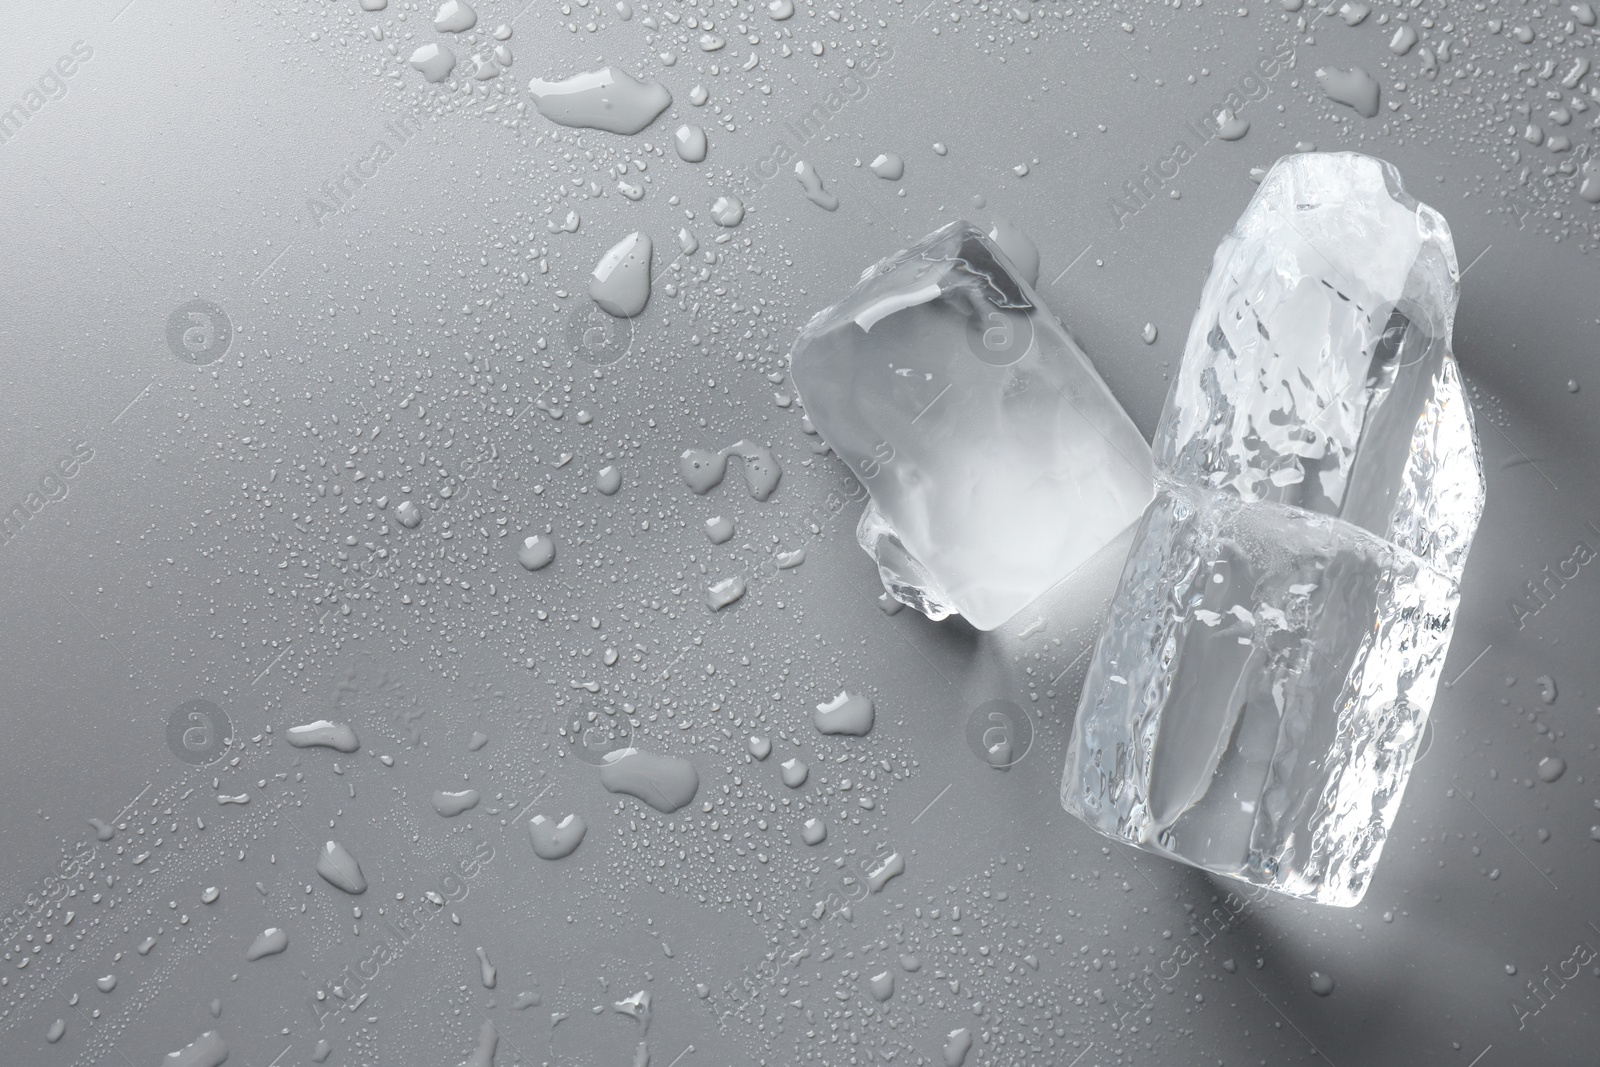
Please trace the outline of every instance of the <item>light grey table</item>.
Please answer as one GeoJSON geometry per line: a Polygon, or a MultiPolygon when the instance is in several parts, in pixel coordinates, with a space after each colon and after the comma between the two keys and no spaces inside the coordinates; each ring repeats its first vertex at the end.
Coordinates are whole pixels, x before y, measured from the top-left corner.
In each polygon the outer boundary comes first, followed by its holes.
{"type": "Polygon", "coordinates": [[[968,1064],[1582,1064],[1597,1046],[1596,615],[1600,512],[1594,476],[1595,209],[1576,192],[1595,140],[1589,76],[1561,87],[1595,37],[1566,7],[1430,1],[1343,14],[1269,4],[814,3],[781,22],[751,6],[479,2],[476,30],[436,33],[430,7],[294,1],[267,6],[121,1],[14,6],[3,46],[0,245],[5,251],[0,577],[0,855],[0,1063],[153,1065],[195,1041],[186,1062],[248,1065],[458,1063],[494,1047],[495,1064],[942,1064],[951,1031],[969,1031],[968,1064]],[[1058,776],[1084,658],[1119,565],[1109,556],[993,634],[879,610],[875,572],[852,540],[861,493],[803,427],[783,361],[797,328],[871,262],[955,217],[1013,219],[1042,249],[1041,291],[1148,434],[1216,244],[1253,192],[1249,173],[1299,144],[1381,153],[1451,222],[1465,275],[1454,345],[1473,387],[1489,490],[1433,726],[1372,889],[1357,909],[1223,901],[1227,886],[1099,839],[1059,810],[1058,776]],[[662,81],[675,101],[634,137],[564,129],[532,109],[526,84],[610,64],[662,81]],[[699,793],[674,815],[606,791],[584,743],[604,747],[603,731],[694,763],[699,793]],[[585,293],[596,259],[634,229],[655,240],[655,295],[630,329],[608,333],[585,293]],[[770,444],[784,473],[770,501],[752,500],[736,470],[703,498],[677,476],[679,452],[770,444]],[[877,724],[864,739],[820,736],[810,712],[842,689],[873,697],[877,724]],[[1383,84],[1377,119],[1324,97],[1314,71],[1355,64],[1383,84]],[[581,815],[588,835],[566,860],[534,855],[529,820],[581,815]],[[313,872],[329,838],[357,857],[370,888],[350,897],[313,872]],[[325,718],[353,726],[358,752],[289,746],[287,730],[325,718]],[[1021,759],[997,773],[970,746],[1007,714],[1021,759]],[[433,87],[404,61],[428,42],[453,48],[456,74],[433,87]],[[1240,141],[1203,139],[1194,124],[1230,102],[1251,128],[1240,141]],[[840,206],[822,211],[788,172],[799,158],[813,164],[840,206]],[[709,132],[705,163],[678,160],[670,131],[688,121],[709,132]],[[525,572],[515,546],[548,528],[556,562],[525,572]],[[708,585],[739,573],[749,590],[720,613],[704,606],[708,585]],[[512,65],[477,83],[472,55],[499,71],[491,29],[505,23],[512,65]],[[728,192],[746,204],[743,224],[723,230],[709,211],[728,192]],[[1192,154],[1136,204],[1125,186],[1171,169],[1180,138],[1192,154]],[[432,794],[470,789],[479,806],[446,819],[432,794]],[[251,962],[246,951],[270,927],[287,933],[287,949],[251,962]],[[1403,57],[1388,48],[1403,13],[1422,41],[1403,57]],[[880,151],[905,157],[897,183],[867,171],[880,151]],[[804,786],[782,785],[780,762],[808,763],[804,786]],[[702,530],[717,515],[737,526],[722,546],[702,530]],[[827,822],[826,842],[802,843],[806,818],[827,822]],[[597,489],[604,466],[623,474],[615,496],[597,489]]]}

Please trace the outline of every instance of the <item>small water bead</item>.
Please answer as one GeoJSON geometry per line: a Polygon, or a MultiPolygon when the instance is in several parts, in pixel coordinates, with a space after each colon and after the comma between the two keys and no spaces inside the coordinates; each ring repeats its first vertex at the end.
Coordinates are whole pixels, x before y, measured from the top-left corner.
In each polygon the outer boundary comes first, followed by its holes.
{"type": "Polygon", "coordinates": [[[745,207],[739,198],[730,194],[719,197],[713,204],[711,208],[712,218],[718,225],[729,228],[737,226],[742,222],[745,214],[745,207]]]}
{"type": "Polygon", "coordinates": [[[523,544],[518,550],[518,561],[528,571],[537,571],[550,564],[555,557],[555,548],[553,540],[544,534],[536,534],[525,538],[523,544]]]}
{"type": "Polygon", "coordinates": [[[288,946],[289,941],[287,932],[280,928],[272,927],[262,932],[247,949],[245,954],[248,961],[254,961],[284,952],[288,946]]]}
{"type": "Polygon", "coordinates": [[[792,758],[780,764],[780,776],[784,785],[790,788],[798,788],[806,782],[809,771],[808,765],[797,758],[792,758]]]}
{"type": "Polygon", "coordinates": [[[1542,758],[1537,766],[1536,773],[1541,782],[1553,783],[1560,779],[1567,769],[1566,761],[1562,757],[1556,756],[1550,756],[1542,758]]]}
{"type": "Polygon", "coordinates": [[[414,529],[421,524],[423,516],[421,511],[415,503],[409,500],[399,502],[396,507],[396,520],[404,527],[408,529],[414,529]]]}
{"type": "Polygon", "coordinates": [[[904,173],[904,160],[899,154],[890,152],[878,155],[869,165],[869,169],[878,177],[885,180],[894,181],[900,180],[904,173]]]}
{"type": "Polygon", "coordinates": [[[417,48],[412,54],[409,60],[409,65],[423,75],[424,79],[430,83],[443,82],[455,68],[456,57],[450,49],[441,45],[430,43],[417,48]]]}
{"type": "Polygon", "coordinates": [[[440,816],[448,818],[457,816],[476,807],[482,796],[476,788],[459,791],[434,791],[431,798],[433,808],[440,816]]]}
{"type": "Polygon", "coordinates": [[[440,32],[461,33],[473,28],[477,22],[477,13],[465,0],[445,0],[438,10],[433,23],[435,29],[440,32]]]}
{"type": "Polygon", "coordinates": [[[708,153],[708,139],[704,129],[696,125],[685,124],[678,127],[673,136],[675,150],[681,159],[687,162],[696,163],[704,161],[708,153]]]}
{"type": "Polygon", "coordinates": [[[650,297],[653,245],[649,235],[636,231],[627,235],[603,255],[592,272],[589,288],[589,296],[603,311],[617,318],[629,318],[639,315],[644,309],[650,297]]]}
{"type": "Polygon", "coordinates": [[[870,697],[841,690],[835,697],[816,706],[813,716],[814,725],[818,731],[824,734],[862,736],[870,732],[874,721],[874,704],[870,697]]]}

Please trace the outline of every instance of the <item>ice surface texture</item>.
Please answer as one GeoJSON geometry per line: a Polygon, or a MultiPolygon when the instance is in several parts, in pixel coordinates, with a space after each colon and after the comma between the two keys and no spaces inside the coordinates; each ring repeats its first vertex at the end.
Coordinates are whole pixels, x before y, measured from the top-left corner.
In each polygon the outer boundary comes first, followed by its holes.
{"type": "Polygon", "coordinates": [[[956,222],[868,269],[845,300],[816,314],[791,352],[792,373],[814,427],[871,492],[857,532],[890,595],[937,620],[958,612],[981,630],[997,627],[1134,523],[1152,494],[1150,449],[1084,354],[996,245],[969,222],[956,222]]]}
{"type": "Polygon", "coordinates": [[[1280,159],[1217,254],[1155,437],[1158,491],[1139,528],[1085,682],[1062,782],[1062,805],[1098,830],[1210,871],[1313,900],[1349,906],[1363,898],[1400,800],[1449,646],[1461,573],[1484,504],[1481,464],[1471,413],[1450,344],[1459,269],[1444,218],[1407,195],[1393,166],[1358,154],[1311,153],[1280,159]]]}

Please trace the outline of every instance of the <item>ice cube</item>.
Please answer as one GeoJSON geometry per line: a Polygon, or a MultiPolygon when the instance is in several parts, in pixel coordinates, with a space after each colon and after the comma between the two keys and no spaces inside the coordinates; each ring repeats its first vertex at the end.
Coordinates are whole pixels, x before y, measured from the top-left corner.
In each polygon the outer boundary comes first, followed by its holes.
{"type": "Polygon", "coordinates": [[[1156,434],[1157,493],[1137,532],[1083,689],[1062,783],[1062,805],[1102,832],[1218,874],[1312,900],[1348,906],[1361,901],[1398,807],[1450,643],[1461,573],[1483,507],[1483,479],[1472,415],[1450,344],[1459,273],[1448,226],[1438,213],[1408,196],[1391,164],[1352,153],[1285,156],[1272,170],[1217,254],[1156,434]]]}
{"type": "Polygon", "coordinates": [[[877,563],[884,586],[892,596],[937,620],[958,612],[981,630],[996,628],[1136,522],[1152,492],[1150,449],[1076,343],[990,238],[970,223],[956,222],[868,269],[846,299],[818,313],[804,329],[791,354],[792,375],[813,425],[872,495],[858,525],[858,540],[877,563]]]}

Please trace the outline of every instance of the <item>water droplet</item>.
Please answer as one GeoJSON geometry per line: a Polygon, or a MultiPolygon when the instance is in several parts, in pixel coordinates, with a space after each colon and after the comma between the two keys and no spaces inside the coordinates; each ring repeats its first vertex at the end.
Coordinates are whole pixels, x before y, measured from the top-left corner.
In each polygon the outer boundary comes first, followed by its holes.
{"type": "Polygon", "coordinates": [[[622,1000],[613,1003],[613,1010],[618,1013],[626,1015],[640,1022],[647,1033],[651,1019],[651,994],[647,991],[641,990],[622,1000]]]}
{"type": "Polygon", "coordinates": [[[539,113],[559,124],[576,128],[592,128],[623,135],[637,134],[655,120],[673,101],[666,87],[653,80],[640,81],[617,67],[607,67],[600,70],[581,73],[560,81],[530,80],[529,89],[539,113]]]}
{"type": "Polygon", "coordinates": [[[835,211],[839,205],[839,199],[824,188],[822,178],[811,163],[804,160],[796,161],[794,172],[807,199],[819,207],[830,212],[835,211]]]}
{"type": "Polygon", "coordinates": [[[396,507],[396,519],[404,528],[413,529],[421,524],[423,517],[422,512],[414,502],[407,500],[399,503],[396,507]]]}
{"type": "Polygon", "coordinates": [[[720,516],[706,520],[704,525],[709,540],[714,544],[724,544],[733,537],[735,529],[733,520],[720,516]]]}
{"type": "Polygon", "coordinates": [[[620,490],[622,483],[622,476],[620,470],[613,465],[609,465],[597,471],[596,482],[596,489],[603,495],[612,496],[620,490]]]}
{"type": "Polygon", "coordinates": [[[327,747],[343,753],[353,753],[360,748],[359,740],[352,727],[346,723],[337,723],[327,720],[317,721],[290,728],[285,732],[285,738],[290,745],[297,748],[318,747],[327,747]]]}
{"type": "Polygon", "coordinates": [[[494,1056],[498,1041],[498,1032],[493,1022],[486,1018],[480,1023],[477,1046],[462,1067],[494,1067],[494,1056]]]}
{"type": "Polygon", "coordinates": [[[177,1051],[167,1054],[161,1061],[161,1067],[221,1067],[228,1057],[229,1049],[217,1031],[206,1031],[192,1043],[177,1051]]]}
{"type": "Polygon", "coordinates": [[[744,478],[753,498],[762,501],[768,500],[781,478],[781,469],[770,449],[753,441],[742,440],[717,453],[694,449],[685,450],[679,457],[679,471],[685,482],[693,492],[703,496],[722,482],[729,456],[736,455],[741,459],[744,478]]]}
{"type": "Polygon", "coordinates": [[[743,220],[745,213],[744,205],[738,197],[731,195],[725,195],[718,198],[713,204],[711,210],[712,217],[717,224],[724,227],[735,227],[743,220]]]}
{"type": "Polygon", "coordinates": [[[760,735],[752,735],[748,741],[748,749],[751,755],[757,760],[765,760],[770,755],[772,747],[770,739],[760,735]]]}
{"type": "Polygon", "coordinates": [[[432,806],[439,815],[447,818],[456,816],[477,806],[481,798],[479,791],[474,789],[468,789],[456,792],[434,791],[431,798],[432,806]]]}
{"type": "Polygon", "coordinates": [[[413,52],[409,60],[410,66],[421,74],[428,83],[439,83],[448,78],[456,63],[455,54],[448,48],[432,42],[418,48],[413,52]]]}
{"type": "Polygon", "coordinates": [[[480,979],[485,989],[494,989],[497,982],[497,970],[492,964],[484,948],[480,946],[474,949],[480,963],[480,979]]]}
{"type": "Polygon", "coordinates": [[[522,545],[518,550],[518,561],[527,571],[536,571],[550,564],[555,557],[555,547],[552,538],[542,534],[535,534],[525,538],[522,545]]]}
{"type": "Polygon", "coordinates": [[[973,1041],[970,1029],[966,1028],[960,1028],[950,1032],[945,1046],[943,1050],[943,1057],[946,1067],[962,1067],[972,1047],[973,1041]]]}
{"type": "Polygon", "coordinates": [[[1546,783],[1553,783],[1560,779],[1567,769],[1567,764],[1561,756],[1549,756],[1541,759],[1537,766],[1536,772],[1539,779],[1546,783]]]}
{"type": "Polygon", "coordinates": [[[827,838],[827,827],[823,820],[816,818],[808,818],[802,826],[801,836],[804,843],[809,846],[814,846],[820,844],[827,838]]]}
{"type": "Polygon", "coordinates": [[[589,295],[602,310],[617,318],[631,318],[641,313],[648,302],[650,293],[653,246],[649,236],[637,231],[625,237],[604,254],[594,269],[589,287],[589,295]]]}
{"type": "Polygon", "coordinates": [[[331,885],[347,893],[358,895],[366,892],[367,882],[355,857],[339,842],[327,841],[317,859],[314,870],[331,885]]]}
{"type": "Polygon", "coordinates": [[[706,600],[709,607],[714,611],[721,610],[742,598],[747,590],[747,582],[742,576],[736,575],[718,581],[709,587],[706,600]]]}
{"type": "Polygon", "coordinates": [[[1249,122],[1239,117],[1230,108],[1223,108],[1218,113],[1216,117],[1218,127],[1216,133],[1217,138],[1226,141],[1236,141],[1241,139],[1248,133],[1250,126],[1249,122]]]}
{"type": "Polygon", "coordinates": [[[678,127],[674,134],[674,146],[680,158],[686,162],[697,163],[704,161],[708,153],[708,142],[705,130],[697,125],[684,124],[678,127]]]}
{"type": "Polygon", "coordinates": [[[874,704],[870,697],[842,691],[831,700],[817,705],[813,717],[815,728],[824,734],[863,736],[870,731],[874,722],[874,704]]]}
{"type": "Polygon", "coordinates": [[[807,779],[809,771],[807,764],[797,758],[792,758],[780,764],[780,774],[783,784],[791,788],[798,788],[804,784],[807,779]]]}
{"type": "Polygon", "coordinates": [[[465,0],[445,0],[438,10],[433,23],[435,29],[440,32],[461,33],[474,27],[477,22],[477,13],[465,0]]]}
{"type": "Polygon", "coordinates": [[[892,181],[899,181],[904,175],[904,160],[899,154],[890,152],[878,155],[869,166],[872,172],[881,179],[892,181]]]}
{"type": "Polygon", "coordinates": [[[247,949],[245,954],[248,961],[255,961],[270,956],[282,953],[288,946],[288,935],[283,929],[274,927],[267,929],[256,938],[247,949]]]}
{"type": "Polygon", "coordinates": [[[1154,344],[1158,337],[1158,329],[1153,323],[1147,323],[1143,328],[1141,337],[1146,345],[1154,344]]]}
{"type": "Polygon", "coordinates": [[[1310,976],[1310,987],[1316,995],[1324,997],[1331,995],[1335,988],[1335,981],[1331,976],[1316,972],[1312,972],[1310,976]]]}
{"type": "Polygon", "coordinates": [[[558,822],[536,814],[529,824],[530,839],[536,856],[546,860],[559,860],[573,853],[582,842],[587,831],[586,821],[580,815],[568,814],[558,822]]]}
{"type": "Polygon", "coordinates": [[[1378,82],[1359,66],[1346,69],[1333,67],[1317,69],[1315,75],[1327,97],[1352,108],[1365,117],[1370,118],[1377,116],[1381,92],[1378,82]]]}
{"type": "Polygon", "coordinates": [[[601,784],[609,791],[633,796],[661,812],[670,813],[689,803],[697,792],[699,782],[698,773],[692,763],[681,758],[656,754],[630,748],[606,752],[600,771],[601,784]]]}

